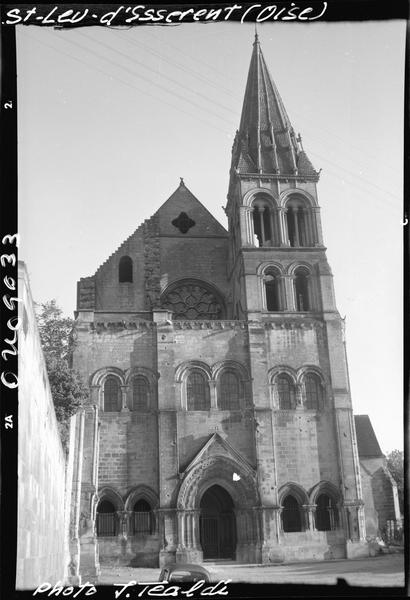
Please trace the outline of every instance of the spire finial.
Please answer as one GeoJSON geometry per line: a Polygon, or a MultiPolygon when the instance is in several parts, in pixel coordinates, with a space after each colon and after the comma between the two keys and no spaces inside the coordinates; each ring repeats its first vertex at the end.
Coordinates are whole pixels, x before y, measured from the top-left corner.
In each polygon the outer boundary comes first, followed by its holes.
{"type": "Polygon", "coordinates": [[[185,184],[184,185],[184,181],[183,177],[180,177],[180,186],[184,186],[185,184]]]}
{"type": "Polygon", "coordinates": [[[255,35],[254,44],[259,44],[259,38],[257,30],[257,25],[255,22],[255,35]]]}

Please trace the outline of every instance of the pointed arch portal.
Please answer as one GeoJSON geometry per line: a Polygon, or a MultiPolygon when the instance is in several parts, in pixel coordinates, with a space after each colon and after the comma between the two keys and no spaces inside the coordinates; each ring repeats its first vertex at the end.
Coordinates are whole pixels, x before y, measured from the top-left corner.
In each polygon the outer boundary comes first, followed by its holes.
{"type": "Polygon", "coordinates": [[[200,540],[203,552],[203,559],[234,559],[236,546],[236,527],[233,501],[230,495],[225,489],[218,485],[213,485],[205,491],[200,502],[200,540]]]}

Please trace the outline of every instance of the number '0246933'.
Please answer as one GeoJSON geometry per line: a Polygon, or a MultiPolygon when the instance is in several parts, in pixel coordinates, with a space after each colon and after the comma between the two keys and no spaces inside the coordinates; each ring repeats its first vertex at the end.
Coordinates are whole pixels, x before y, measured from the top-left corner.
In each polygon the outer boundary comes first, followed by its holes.
{"type": "MultiPolygon", "coordinates": [[[[19,316],[13,315],[7,320],[7,327],[13,335],[4,339],[4,343],[9,345],[9,348],[4,348],[1,352],[2,359],[7,362],[9,355],[13,356],[17,356],[17,349],[15,346],[17,339],[17,333],[21,323],[19,316]]],[[[16,373],[6,370],[2,370],[0,378],[1,382],[7,387],[12,389],[18,387],[18,379],[16,373]]],[[[0,263],[2,268],[14,267],[16,263],[16,255],[13,253],[7,254],[5,253],[0,255],[0,263]]],[[[16,311],[16,302],[21,302],[21,299],[9,294],[4,294],[2,299],[4,304],[9,311],[16,311]]],[[[2,240],[2,244],[15,244],[18,248],[19,238],[19,234],[6,234],[2,240]]],[[[3,279],[4,285],[14,293],[16,290],[16,283],[15,279],[6,273],[3,279]]]]}

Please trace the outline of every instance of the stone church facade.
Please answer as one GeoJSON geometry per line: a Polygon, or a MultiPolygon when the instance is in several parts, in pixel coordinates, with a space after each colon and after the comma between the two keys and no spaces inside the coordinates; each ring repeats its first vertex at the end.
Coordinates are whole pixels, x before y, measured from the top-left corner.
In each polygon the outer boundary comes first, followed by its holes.
{"type": "Polygon", "coordinates": [[[249,70],[240,125],[233,144],[227,206],[228,230],[221,226],[184,184],[109,257],[92,276],[79,280],[75,330],[76,346],[74,365],[90,385],[89,401],[77,423],[77,451],[73,469],[73,505],[71,521],[71,553],[73,563],[85,577],[98,573],[99,563],[112,562],[136,566],[157,566],[172,562],[229,559],[244,563],[368,556],[360,467],[347,368],[343,322],[336,308],[332,274],[323,242],[317,190],[318,176],[293,129],[256,37],[249,70]]]}

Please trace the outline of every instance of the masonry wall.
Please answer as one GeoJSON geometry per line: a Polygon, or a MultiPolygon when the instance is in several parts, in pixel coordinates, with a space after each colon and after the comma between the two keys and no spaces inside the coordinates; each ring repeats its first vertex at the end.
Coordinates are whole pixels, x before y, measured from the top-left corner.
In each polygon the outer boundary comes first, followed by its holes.
{"type": "Polygon", "coordinates": [[[158,493],[158,432],[156,414],[135,412],[121,413],[106,413],[100,412],[100,443],[98,477],[100,487],[113,486],[121,495],[125,495],[131,488],[142,484],[150,487],[158,493]]]}
{"type": "Polygon", "coordinates": [[[19,265],[19,297],[24,300],[19,305],[22,327],[19,332],[19,377],[18,488],[18,515],[16,588],[21,589],[34,589],[41,583],[46,581],[55,583],[66,579],[68,561],[65,483],[66,462],[60,439],[56,418],[34,313],[27,273],[24,264],[19,265]]]}
{"type": "MultiPolygon", "coordinates": [[[[205,444],[213,433],[217,432],[223,437],[251,463],[255,465],[254,435],[253,428],[253,415],[250,411],[252,404],[249,376],[248,343],[246,330],[238,322],[209,323],[203,327],[199,324],[185,324],[175,322],[173,334],[171,370],[168,367],[169,389],[174,389],[174,407],[181,410],[184,399],[184,381],[175,385],[175,374],[177,367],[193,360],[202,361],[212,372],[219,364],[230,360],[239,363],[248,374],[243,384],[239,411],[223,411],[217,408],[206,411],[179,411],[177,424],[178,430],[179,467],[182,471],[205,444]]],[[[158,367],[163,379],[162,363],[159,359],[158,367]]],[[[170,361],[165,353],[164,360],[170,361]]]]}

